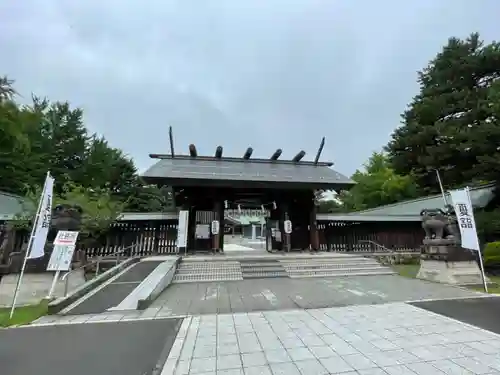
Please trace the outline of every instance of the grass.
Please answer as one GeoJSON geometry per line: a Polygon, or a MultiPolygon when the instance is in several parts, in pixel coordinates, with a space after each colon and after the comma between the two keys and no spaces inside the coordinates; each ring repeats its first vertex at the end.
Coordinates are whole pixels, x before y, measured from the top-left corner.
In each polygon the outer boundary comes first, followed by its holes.
{"type": "Polygon", "coordinates": [[[10,313],[10,308],[0,308],[0,327],[6,327],[14,325],[22,325],[27,324],[37,319],[42,316],[47,314],[48,306],[48,302],[43,300],[40,304],[17,307],[16,308],[12,319],[9,319],[10,313]]]}
{"type": "Polygon", "coordinates": [[[410,278],[415,278],[419,270],[420,265],[416,264],[397,264],[390,266],[401,276],[407,277],[410,278]]]}
{"type": "MultiPolygon", "coordinates": [[[[410,265],[399,264],[390,266],[401,276],[412,278],[416,278],[420,266],[417,264],[408,264],[410,265]]],[[[487,275],[491,282],[496,285],[488,285],[488,292],[491,294],[500,294],[500,276],[495,276],[487,275]]],[[[480,286],[472,286],[468,288],[470,289],[483,292],[485,290],[481,284],[480,286]]]]}
{"type": "MultiPolygon", "coordinates": [[[[493,284],[494,283],[496,284],[494,285],[488,285],[488,293],[493,294],[500,294],[500,276],[495,276],[487,275],[487,276],[493,284]]],[[[469,288],[478,291],[484,292],[484,290],[483,286],[475,286],[469,288]]]]}

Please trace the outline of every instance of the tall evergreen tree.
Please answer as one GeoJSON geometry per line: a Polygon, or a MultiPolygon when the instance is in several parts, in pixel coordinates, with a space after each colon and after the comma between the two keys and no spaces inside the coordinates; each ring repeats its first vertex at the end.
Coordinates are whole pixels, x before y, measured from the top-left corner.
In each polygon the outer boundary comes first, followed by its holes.
{"type": "Polygon", "coordinates": [[[435,192],[439,190],[434,170],[438,168],[446,186],[450,187],[490,178],[491,173],[477,173],[480,171],[487,172],[486,161],[498,152],[497,148],[500,143],[499,122],[491,113],[495,105],[495,96],[498,92],[493,83],[500,78],[500,44],[495,42],[485,45],[480,39],[478,34],[472,34],[466,39],[450,38],[442,50],[419,75],[420,92],[414,99],[402,116],[402,124],[392,135],[392,139],[386,147],[396,173],[401,174],[413,173],[418,184],[428,192],[435,192]]]}

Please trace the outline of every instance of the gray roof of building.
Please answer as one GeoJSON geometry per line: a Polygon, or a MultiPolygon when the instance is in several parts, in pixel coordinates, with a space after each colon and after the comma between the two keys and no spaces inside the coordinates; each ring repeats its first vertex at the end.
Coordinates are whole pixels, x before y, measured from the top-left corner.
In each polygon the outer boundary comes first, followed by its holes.
{"type": "Polygon", "coordinates": [[[26,209],[26,205],[25,201],[23,197],[4,192],[0,192],[0,220],[10,220],[14,219],[16,215],[22,214],[26,209]]]}
{"type": "Polygon", "coordinates": [[[213,158],[181,156],[176,155],[175,158],[162,158],[142,174],[145,179],[163,178],[172,180],[180,179],[231,181],[274,182],[282,182],[304,183],[322,185],[328,185],[339,188],[348,188],[355,184],[351,179],[328,167],[328,163],[320,163],[316,165],[311,162],[299,162],[295,163],[288,161],[248,160],[233,158],[225,158],[219,159],[213,158]]]}
{"type": "MultiPolygon", "coordinates": [[[[345,215],[366,216],[385,216],[389,215],[402,216],[419,216],[421,211],[424,209],[429,209],[444,208],[444,203],[442,195],[439,194],[387,205],[374,208],[345,214],[345,215]]],[[[483,208],[493,199],[495,187],[494,183],[482,186],[476,187],[470,189],[470,194],[473,207],[478,208],[483,208]]],[[[447,200],[451,205],[451,198],[448,192],[446,194],[447,200]]]]}

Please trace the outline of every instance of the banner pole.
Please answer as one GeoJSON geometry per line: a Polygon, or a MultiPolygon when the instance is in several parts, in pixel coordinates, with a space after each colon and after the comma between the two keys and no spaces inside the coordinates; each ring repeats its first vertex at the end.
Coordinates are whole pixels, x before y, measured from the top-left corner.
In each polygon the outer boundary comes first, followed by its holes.
{"type": "Polygon", "coordinates": [[[43,199],[47,183],[48,177],[50,177],[50,172],[47,172],[46,178],[43,187],[39,201],[36,215],[33,223],[31,232],[28,244],[24,258],[22,267],[16,284],[16,288],[14,294],[9,319],[12,319],[15,309],[15,307],[22,280],[27,262],[29,254],[30,254],[33,243],[34,237],[34,233],[37,227],[38,222],[40,217],[40,212],[42,207],[43,199]]]}
{"type": "MultiPolygon", "coordinates": [[[[480,266],[480,268],[483,284],[484,289],[485,293],[488,293],[488,289],[485,275],[484,266],[483,262],[482,255],[480,248],[478,250],[478,254],[480,266]]],[[[469,187],[466,187],[467,196],[469,201],[470,206],[472,209],[472,201],[470,195],[469,187]]],[[[477,228],[475,228],[476,232],[476,237],[477,235],[477,228]]]]}
{"type": "Polygon", "coordinates": [[[438,169],[435,169],[436,174],[438,182],[442,196],[445,205],[445,209],[448,204],[445,192],[443,186],[439,171],[438,169]]]}

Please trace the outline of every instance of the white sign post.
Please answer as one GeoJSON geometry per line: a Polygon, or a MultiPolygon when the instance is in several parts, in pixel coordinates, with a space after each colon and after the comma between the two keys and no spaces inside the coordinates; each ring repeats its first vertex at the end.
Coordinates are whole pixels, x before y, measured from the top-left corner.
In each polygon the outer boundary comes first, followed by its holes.
{"type": "Polygon", "coordinates": [[[179,249],[184,248],[186,254],[187,252],[187,245],[188,227],[189,211],[185,210],[180,210],[182,211],[179,211],[178,223],[177,244],[177,248],[179,249]]]}
{"type": "Polygon", "coordinates": [[[71,263],[76,246],[76,242],[78,237],[79,231],[58,231],[57,235],[54,241],[54,247],[47,267],[47,271],[55,271],[54,277],[47,298],[51,298],[60,275],[60,271],[69,271],[70,269],[71,263]]]}
{"type": "Polygon", "coordinates": [[[478,252],[481,273],[485,292],[488,292],[483,263],[477,232],[469,190],[469,187],[463,189],[450,191],[450,193],[460,229],[462,246],[464,248],[474,250],[478,252]]]}
{"type": "Polygon", "coordinates": [[[285,220],[284,223],[284,232],[287,234],[291,234],[292,232],[292,222],[289,220],[285,220]]]}

